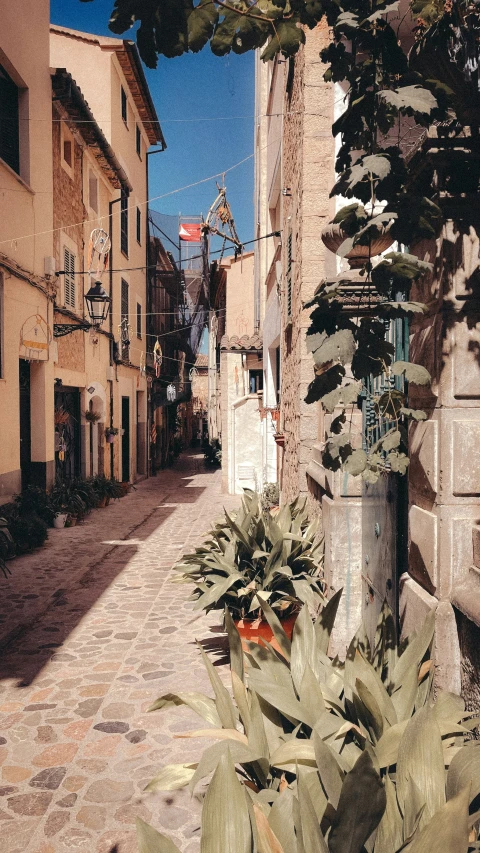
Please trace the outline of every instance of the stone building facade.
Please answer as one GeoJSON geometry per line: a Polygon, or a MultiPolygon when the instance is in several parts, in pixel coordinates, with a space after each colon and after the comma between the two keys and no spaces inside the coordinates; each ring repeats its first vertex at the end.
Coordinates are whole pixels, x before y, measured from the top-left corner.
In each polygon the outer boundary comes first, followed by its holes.
{"type": "Polygon", "coordinates": [[[0,148],[0,339],[0,503],[6,502],[28,484],[50,486],[54,477],[54,449],[53,424],[54,396],[54,343],[52,336],[54,281],[52,227],[52,126],[44,117],[51,115],[51,90],[49,54],[49,4],[44,0],[25,0],[20,12],[12,3],[2,6],[2,24],[0,34],[0,122],[2,129],[0,148]]]}

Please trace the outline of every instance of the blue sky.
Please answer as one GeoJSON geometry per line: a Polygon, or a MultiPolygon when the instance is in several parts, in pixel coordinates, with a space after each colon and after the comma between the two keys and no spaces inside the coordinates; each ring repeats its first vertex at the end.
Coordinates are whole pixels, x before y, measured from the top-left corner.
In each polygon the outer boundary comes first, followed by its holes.
{"type": "MultiPolygon", "coordinates": [[[[150,197],[158,196],[207,177],[228,168],[253,153],[254,113],[254,53],[237,56],[215,57],[207,46],[202,52],[171,59],[160,57],[157,70],[145,69],[150,89],[168,146],[166,152],[150,158],[150,197]],[[227,120],[204,121],[211,118],[227,120]]],[[[87,4],[76,0],[51,0],[51,19],[53,23],[103,35],[113,35],[107,28],[114,0],[95,0],[87,4]]],[[[227,194],[241,241],[251,240],[253,234],[253,159],[226,175],[227,194]]],[[[166,214],[205,215],[216,196],[215,180],[152,203],[152,207],[166,214]]]]}

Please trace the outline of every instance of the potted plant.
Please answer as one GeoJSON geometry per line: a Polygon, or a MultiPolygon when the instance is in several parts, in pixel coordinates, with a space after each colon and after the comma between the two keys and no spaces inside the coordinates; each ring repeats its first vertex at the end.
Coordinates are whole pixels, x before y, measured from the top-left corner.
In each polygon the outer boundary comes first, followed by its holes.
{"type": "Polygon", "coordinates": [[[243,638],[257,641],[261,639],[274,640],[270,626],[263,618],[263,606],[267,602],[284,626],[284,630],[291,634],[296,617],[302,604],[306,603],[315,611],[323,599],[322,586],[323,542],[317,538],[318,524],[309,522],[304,502],[296,501],[283,507],[275,517],[269,512],[262,509],[259,494],[246,490],[240,509],[234,518],[225,511],[225,520],[217,523],[203,544],[194,553],[185,555],[176,568],[181,574],[181,582],[193,583],[195,608],[208,610],[228,608],[243,638]]]}
{"type": "Polygon", "coordinates": [[[92,410],[86,410],[85,413],[85,418],[89,423],[94,424],[98,422],[101,418],[101,414],[97,412],[92,410]]]}
{"type": "Polygon", "coordinates": [[[105,428],[105,434],[106,442],[112,444],[114,441],[115,436],[119,433],[119,429],[112,426],[105,428]]]}
{"type": "MultiPolygon", "coordinates": [[[[469,738],[478,723],[460,696],[434,689],[432,652],[435,618],[432,610],[418,632],[399,645],[392,612],[384,605],[372,645],[364,628],[360,628],[351,644],[344,663],[327,655],[339,597],[336,593],[313,624],[305,607],[298,619],[291,644],[267,607],[266,614],[278,637],[281,654],[249,644],[246,661],[235,626],[228,622],[233,699],[202,648],[202,657],[216,698],[197,693],[165,693],[152,704],[151,711],[185,705],[203,718],[200,730],[180,733],[177,737],[208,737],[216,742],[191,762],[162,767],[146,788],[148,792],[173,791],[188,785],[192,795],[200,782],[209,780],[202,807],[202,850],[208,853],[215,850],[312,851],[327,853],[399,853],[400,849],[414,853],[466,853],[478,849],[479,829],[477,800],[480,784],[480,746],[469,738]]],[[[136,821],[141,850],[180,852],[174,845],[141,820],[136,821]]]]}

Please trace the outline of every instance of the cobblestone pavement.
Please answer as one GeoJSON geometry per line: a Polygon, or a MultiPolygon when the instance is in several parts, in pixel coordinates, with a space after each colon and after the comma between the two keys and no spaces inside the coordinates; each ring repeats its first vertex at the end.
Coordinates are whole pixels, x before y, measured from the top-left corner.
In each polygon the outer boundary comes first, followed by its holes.
{"type": "Polygon", "coordinates": [[[46,548],[11,562],[12,577],[0,581],[2,619],[0,629],[0,846],[2,853],[137,853],[134,828],[135,817],[140,815],[170,836],[183,852],[194,853],[199,849],[199,803],[185,792],[143,794],[144,787],[162,765],[178,761],[193,762],[205,744],[173,738],[174,734],[199,726],[199,718],[182,708],[148,714],[146,709],[157,696],[170,691],[193,690],[211,692],[194,639],[203,639],[214,648],[218,640],[219,615],[199,616],[188,602],[189,587],[171,584],[171,567],[181,554],[197,543],[224,506],[231,509],[239,499],[220,495],[220,472],[205,471],[201,457],[192,454],[181,457],[172,469],[142,483],[126,497],[104,509],[94,511],[80,527],[51,531],[46,548]]]}

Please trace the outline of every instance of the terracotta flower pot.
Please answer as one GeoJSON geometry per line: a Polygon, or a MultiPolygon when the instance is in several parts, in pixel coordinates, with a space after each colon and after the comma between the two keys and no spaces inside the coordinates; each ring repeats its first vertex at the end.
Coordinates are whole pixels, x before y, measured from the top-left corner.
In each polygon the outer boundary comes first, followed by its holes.
{"type": "MultiPolygon", "coordinates": [[[[347,253],[345,257],[348,261],[352,269],[360,268],[372,258],[387,250],[393,244],[393,239],[388,231],[371,241],[370,246],[366,245],[356,245],[347,253]]],[[[347,238],[340,224],[331,223],[324,228],[321,233],[321,239],[325,246],[334,254],[347,238]]]]}
{"type": "MultiPolygon", "coordinates": [[[[264,640],[271,644],[276,650],[280,651],[279,647],[268,622],[264,619],[250,620],[245,620],[234,620],[235,625],[240,635],[242,641],[242,645],[245,651],[247,650],[246,642],[248,641],[263,645],[262,640],[264,640]]],[[[290,640],[292,636],[294,627],[298,614],[295,613],[281,620],[282,627],[290,640]]]]}
{"type": "Polygon", "coordinates": [[[104,496],[100,498],[97,504],[97,508],[103,508],[106,506],[107,498],[104,496]]]}

